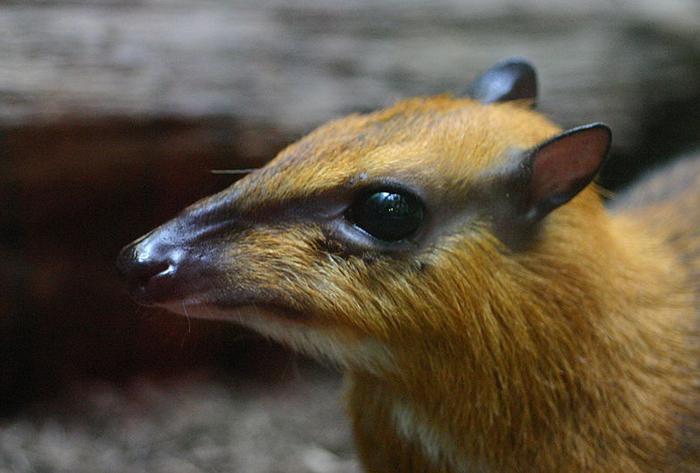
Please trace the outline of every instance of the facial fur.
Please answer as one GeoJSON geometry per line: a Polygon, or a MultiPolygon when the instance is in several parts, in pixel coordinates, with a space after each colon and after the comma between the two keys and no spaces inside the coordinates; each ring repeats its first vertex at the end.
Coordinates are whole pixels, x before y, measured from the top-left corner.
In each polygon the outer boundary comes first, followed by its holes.
{"type": "MultiPolygon", "coordinates": [[[[404,309],[408,306],[444,307],[446,294],[476,293],[482,285],[469,288],[470,282],[484,278],[469,256],[482,255],[484,247],[493,253],[495,265],[502,250],[491,234],[491,214],[473,190],[508,163],[511,154],[531,147],[559,131],[556,127],[521,104],[484,105],[468,99],[441,97],[404,101],[387,110],[367,115],[355,115],[327,124],[281,152],[270,164],[246,177],[228,189],[188,209],[189,214],[216,205],[215,218],[227,223],[226,231],[207,241],[208,251],[216,253],[216,276],[204,290],[167,303],[172,309],[205,316],[215,310],[223,318],[227,309],[246,304],[283,308],[296,316],[263,318],[271,327],[263,332],[276,336],[278,325],[302,324],[346,341],[378,344],[388,349],[377,352],[388,354],[396,333],[408,333],[419,338],[436,335],[445,322],[438,318],[410,320],[404,309]],[[356,195],[367,188],[409,188],[425,201],[427,215],[419,233],[407,241],[386,244],[353,227],[346,214],[356,195]],[[454,287],[445,288],[442,276],[433,274],[436,268],[446,271],[444,262],[436,260],[453,260],[447,265],[460,275],[454,287]],[[465,253],[463,247],[474,247],[465,253]]],[[[445,307],[444,318],[454,312],[445,307]]]]}

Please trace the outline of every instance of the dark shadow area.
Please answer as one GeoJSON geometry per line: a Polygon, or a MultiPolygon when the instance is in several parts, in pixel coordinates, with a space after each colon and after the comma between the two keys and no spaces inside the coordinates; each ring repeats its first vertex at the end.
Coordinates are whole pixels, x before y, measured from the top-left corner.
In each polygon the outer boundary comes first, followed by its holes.
{"type": "Polygon", "coordinates": [[[697,149],[700,126],[700,95],[692,100],[674,101],[646,106],[640,116],[641,140],[628,150],[620,150],[614,147],[608,160],[600,175],[599,182],[603,187],[613,190],[620,190],[638,178],[645,171],[661,165],[666,162],[697,149]]]}
{"type": "Polygon", "coordinates": [[[114,269],[114,258],[122,246],[173,216],[185,206],[232,183],[236,176],[214,175],[210,170],[260,166],[286,142],[286,138],[264,126],[242,126],[230,120],[189,121],[174,119],[147,120],[103,119],[4,130],[0,144],[3,170],[0,191],[0,241],[2,296],[0,300],[0,360],[0,405],[4,414],[10,414],[29,401],[49,396],[74,381],[96,378],[122,384],[137,375],[164,377],[206,366],[250,376],[284,368],[287,352],[236,326],[177,317],[160,311],[141,308],[130,300],[114,269]]]}

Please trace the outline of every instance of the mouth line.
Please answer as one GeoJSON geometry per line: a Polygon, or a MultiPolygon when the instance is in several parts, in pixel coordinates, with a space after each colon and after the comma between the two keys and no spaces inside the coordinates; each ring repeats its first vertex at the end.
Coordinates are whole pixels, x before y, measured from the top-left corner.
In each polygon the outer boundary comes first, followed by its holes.
{"type": "Polygon", "coordinates": [[[159,306],[171,312],[189,317],[212,320],[239,321],[252,317],[263,317],[295,323],[302,323],[310,320],[311,316],[302,311],[277,302],[259,301],[236,301],[214,302],[194,300],[176,302],[170,302],[159,306]]]}

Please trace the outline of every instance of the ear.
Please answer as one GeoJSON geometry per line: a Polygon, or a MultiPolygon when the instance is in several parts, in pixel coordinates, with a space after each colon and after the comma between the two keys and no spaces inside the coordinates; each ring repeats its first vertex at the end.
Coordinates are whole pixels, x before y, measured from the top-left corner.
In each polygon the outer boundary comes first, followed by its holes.
{"type": "Polygon", "coordinates": [[[530,100],[534,106],[537,96],[537,81],[535,69],[525,60],[521,58],[511,58],[496,64],[476,78],[467,89],[468,96],[483,103],[490,103],[514,100],[530,100]]]}
{"type": "Polygon", "coordinates": [[[553,210],[566,203],[584,189],[593,179],[601,168],[610,146],[612,134],[610,129],[602,123],[593,123],[568,130],[528,151],[520,164],[522,180],[520,184],[525,192],[520,194],[523,199],[522,215],[526,221],[536,221],[541,219],[553,210]]]}

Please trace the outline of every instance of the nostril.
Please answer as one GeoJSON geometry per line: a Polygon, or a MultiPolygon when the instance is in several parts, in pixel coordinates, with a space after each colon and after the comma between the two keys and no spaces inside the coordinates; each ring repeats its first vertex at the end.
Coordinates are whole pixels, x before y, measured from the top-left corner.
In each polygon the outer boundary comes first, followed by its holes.
{"type": "Polygon", "coordinates": [[[172,265],[168,259],[154,259],[144,258],[136,249],[135,245],[129,245],[121,251],[117,260],[117,268],[121,275],[130,285],[140,287],[146,286],[153,277],[170,270],[172,265]]]}
{"type": "Polygon", "coordinates": [[[169,270],[171,266],[166,262],[140,262],[137,270],[134,274],[134,282],[141,286],[144,286],[154,277],[169,270]]]}

